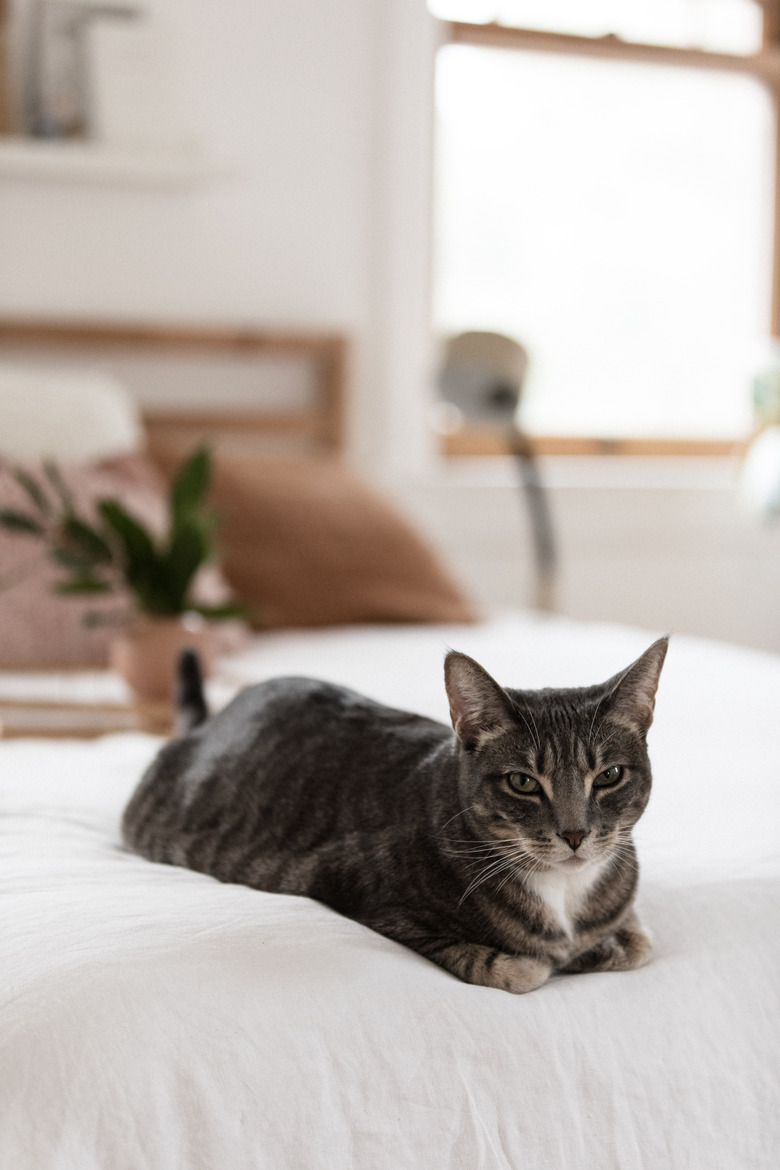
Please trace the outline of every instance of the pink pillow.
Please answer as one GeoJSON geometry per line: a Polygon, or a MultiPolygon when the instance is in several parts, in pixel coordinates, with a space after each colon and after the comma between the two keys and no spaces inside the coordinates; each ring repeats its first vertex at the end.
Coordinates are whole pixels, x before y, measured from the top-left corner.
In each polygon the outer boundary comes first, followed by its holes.
{"type": "MultiPolygon", "coordinates": [[[[129,610],[129,598],[119,594],[95,597],[67,597],[54,592],[52,586],[64,575],[50,563],[37,539],[0,529],[0,666],[17,668],[106,666],[109,643],[116,632],[116,625],[89,626],[85,621],[88,614],[121,615],[129,610]]],[[[119,499],[132,514],[157,532],[164,531],[166,514],[165,483],[153,465],[141,455],[130,455],[93,465],[60,469],[79,509],[93,515],[93,502],[106,495],[119,499]]],[[[0,466],[0,506],[29,511],[29,501],[7,466],[0,466]]],[[[225,598],[224,584],[214,570],[208,570],[208,601],[225,598]]],[[[30,467],[37,474],[41,468],[30,467]]]]}

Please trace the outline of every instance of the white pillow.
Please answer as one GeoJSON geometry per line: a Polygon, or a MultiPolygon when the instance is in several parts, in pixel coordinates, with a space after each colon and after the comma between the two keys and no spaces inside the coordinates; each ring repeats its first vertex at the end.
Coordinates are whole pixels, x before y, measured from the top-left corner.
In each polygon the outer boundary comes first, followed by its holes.
{"type": "Polygon", "coordinates": [[[49,458],[65,463],[80,464],[111,458],[140,450],[143,445],[143,433],[138,408],[130,393],[112,376],[95,371],[65,371],[0,364],[0,453],[11,461],[32,461],[49,458]]]}

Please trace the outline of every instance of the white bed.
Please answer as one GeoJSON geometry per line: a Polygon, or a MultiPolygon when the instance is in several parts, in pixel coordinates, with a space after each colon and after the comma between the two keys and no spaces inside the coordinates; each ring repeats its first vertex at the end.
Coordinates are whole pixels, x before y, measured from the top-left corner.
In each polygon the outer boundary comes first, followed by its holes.
{"type": "MultiPolygon", "coordinates": [[[[128,855],[117,844],[120,810],[159,741],[135,734],[88,742],[0,741],[0,1166],[13,1170],[320,1170],[423,1168],[757,1170],[776,1166],[780,1144],[780,658],[714,643],[675,637],[664,672],[650,742],[655,774],[654,796],[637,832],[642,869],[639,906],[656,942],[653,961],[634,973],[559,977],[526,997],[465,985],[419,956],[308,900],[260,893],[128,855]]],[[[223,667],[223,687],[283,673],[316,675],[352,685],[383,701],[446,719],[440,662],[447,644],[470,652],[507,686],[584,684],[602,680],[631,661],[653,638],[648,632],[508,614],[477,627],[361,628],[264,636],[223,667]]]]}

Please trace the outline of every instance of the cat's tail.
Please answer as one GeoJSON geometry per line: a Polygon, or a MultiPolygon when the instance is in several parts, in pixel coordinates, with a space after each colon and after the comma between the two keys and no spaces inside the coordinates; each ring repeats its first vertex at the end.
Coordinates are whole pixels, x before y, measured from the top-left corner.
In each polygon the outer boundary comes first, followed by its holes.
{"type": "Polygon", "coordinates": [[[197,727],[207,719],[209,714],[204,693],[202,673],[198,655],[193,649],[185,648],[180,652],[175,685],[175,699],[176,711],[175,734],[181,736],[197,727]]]}

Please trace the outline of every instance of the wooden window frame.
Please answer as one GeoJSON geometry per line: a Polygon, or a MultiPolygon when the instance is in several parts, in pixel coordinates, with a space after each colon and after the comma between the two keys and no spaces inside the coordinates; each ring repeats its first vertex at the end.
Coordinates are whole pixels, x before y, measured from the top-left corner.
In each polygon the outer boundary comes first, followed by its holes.
{"type": "MultiPolygon", "coordinates": [[[[479,24],[456,21],[442,21],[442,44],[461,44],[479,47],[555,53],[619,61],[680,66],[741,73],[754,77],[766,86],[772,99],[775,122],[772,267],[770,336],[780,337],[780,0],[757,0],[763,10],[762,48],[754,54],[735,54],[627,41],[613,34],[593,37],[508,26],[495,23],[479,24]]],[[[535,450],[541,454],[590,455],[719,456],[740,455],[745,447],[745,440],[641,437],[605,438],[582,436],[554,436],[534,435],[533,440],[535,450]]],[[[446,456],[507,454],[507,441],[500,431],[465,423],[457,432],[441,435],[441,449],[446,456]]]]}

